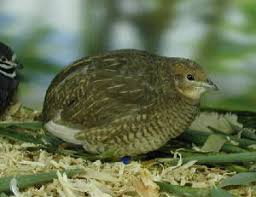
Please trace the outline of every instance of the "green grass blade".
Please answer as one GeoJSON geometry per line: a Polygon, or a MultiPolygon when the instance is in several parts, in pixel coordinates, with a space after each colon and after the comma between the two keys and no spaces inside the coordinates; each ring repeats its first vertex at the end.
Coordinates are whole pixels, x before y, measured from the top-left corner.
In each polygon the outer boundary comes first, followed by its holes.
{"type": "MultiPolygon", "coordinates": [[[[203,145],[211,133],[209,133],[201,131],[190,130],[188,129],[178,138],[181,140],[182,140],[199,145],[203,145]]],[[[246,149],[248,146],[256,143],[256,141],[247,139],[237,139],[233,137],[226,135],[225,136],[224,134],[220,136],[228,137],[232,138],[231,139],[239,142],[239,145],[240,146],[231,145],[233,144],[226,143],[223,145],[221,150],[225,152],[236,153],[247,152],[247,150],[241,147],[245,147],[246,149]]]]}
{"type": "Polygon", "coordinates": [[[207,139],[204,144],[202,148],[200,149],[204,152],[218,152],[220,151],[227,140],[227,139],[222,136],[214,134],[211,134],[207,139]]]}
{"type": "Polygon", "coordinates": [[[196,163],[205,164],[210,164],[229,163],[234,163],[251,162],[256,161],[256,152],[249,152],[247,153],[237,153],[227,154],[221,153],[213,155],[199,156],[192,156],[183,158],[183,162],[185,163],[193,160],[197,160],[198,162],[196,163]]]}
{"type": "Polygon", "coordinates": [[[232,186],[237,185],[247,185],[253,182],[256,182],[256,172],[243,172],[245,173],[240,173],[233,175],[235,176],[229,177],[227,178],[222,181],[219,185],[220,187],[224,187],[234,185],[232,186]]]}
{"type": "MultiPolygon", "coordinates": [[[[10,192],[10,181],[14,178],[16,178],[18,184],[18,188],[21,189],[22,189],[35,185],[40,185],[51,181],[55,178],[57,178],[57,174],[56,176],[57,171],[50,171],[52,172],[45,173],[41,173],[30,175],[21,175],[5,177],[0,178],[0,193],[3,192],[10,192]]],[[[82,170],[80,169],[75,169],[71,170],[65,170],[60,172],[62,173],[66,173],[68,177],[71,177],[82,172],[82,170]]]]}
{"type": "Polygon", "coordinates": [[[28,142],[36,144],[42,144],[42,140],[41,142],[40,138],[35,137],[32,135],[28,133],[24,132],[19,132],[14,129],[8,128],[0,127],[0,136],[6,137],[6,138],[17,141],[28,142]]]}
{"type": "Polygon", "coordinates": [[[211,197],[232,197],[232,195],[228,192],[220,188],[214,187],[211,191],[211,197]]]}
{"type": "Polygon", "coordinates": [[[161,193],[162,192],[164,192],[177,195],[177,196],[188,197],[205,197],[209,196],[210,193],[208,189],[203,189],[193,188],[185,186],[172,185],[167,183],[161,182],[155,182],[159,185],[161,193]]]}
{"type": "Polygon", "coordinates": [[[0,122],[0,127],[6,128],[9,127],[14,127],[28,129],[38,129],[42,128],[42,122],[38,121],[34,121],[24,122],[23,121],[19,122],[15,121],[16,122],[5,121],[4,122],[0,122]]]}

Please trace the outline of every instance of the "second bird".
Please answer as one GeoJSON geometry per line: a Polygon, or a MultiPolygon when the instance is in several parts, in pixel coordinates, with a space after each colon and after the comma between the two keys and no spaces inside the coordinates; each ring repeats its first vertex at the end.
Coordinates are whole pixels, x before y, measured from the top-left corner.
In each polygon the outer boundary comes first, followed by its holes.
{"type": "Polygon", "coordinates": [[[16,55],[10,47],[5,44],[1,42],[0,43],[0,116],[3,115],[3,114],[11,103],[12,102],[14,102],[15,97],[19,83],[19,79],[17,77],[17,69],[22,68],[21,64],[18,61],[16,55]]]}
{"type": "Polygon", "coordinates": [[[83,145],[85,150],[92,153],[101,153],[107,151],[115,151],[116,156],[135,155],[146,153],[157,149],[164,145],[168,140],[176,137],[189,127],[192,122],[199,112],[200,98],[202,94],[208,90],[217,90],[216,85],[211,82],[201,67],[196,63],[188,59],[163,57],[138,50],[117,50],[97,56],[93,56],[81,59],[68,66],[55,77],[48,89],[46,95],[43,110],[43,120],[45,124],[45,129],[63,140],[71,143],[83,145]]]}

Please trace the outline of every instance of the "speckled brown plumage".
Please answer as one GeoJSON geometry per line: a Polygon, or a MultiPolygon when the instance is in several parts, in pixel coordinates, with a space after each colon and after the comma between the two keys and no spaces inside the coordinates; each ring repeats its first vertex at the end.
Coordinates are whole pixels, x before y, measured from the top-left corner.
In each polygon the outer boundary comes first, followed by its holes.
{"type": "MultiPolygon", "coordinates": [[[[142,154],[157,149],[166,143],[170,138],[174,138],[182,132],[190,125],[199,111],[199,99],[197,94],[198,88],[194,90],[191,84],[196,85],[200,82],[203,88],[214,86],[207,78],[201,67],[194,62],[183,58],[171,58],[163,57],[151,54],[144,51],[134,50],[118,50],[101,55],[84,58],[73,63],[58,74],[54,79],[48,89],[46,95],[42,115],[46,130],[67,141],[83,145],[86,151],[98,153],[110,150],[115,150],[117,156],[142,154]],[[193,75],[192,83],[186,79],[187,75],[193,75]]],[[[199,96],[203,93],[199,91],[199,96]]]]}

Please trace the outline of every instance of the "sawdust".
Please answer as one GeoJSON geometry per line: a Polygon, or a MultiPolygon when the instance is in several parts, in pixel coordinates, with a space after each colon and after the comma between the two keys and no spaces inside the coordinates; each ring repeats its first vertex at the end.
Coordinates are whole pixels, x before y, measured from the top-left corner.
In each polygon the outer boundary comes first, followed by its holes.
{"type": "Polygon", "coordinates": [[[31,187],[21,192],[22,196],[64,196],[68,197],[75,196],[138,196],[142,197],[150,196],[154,197],[160,195],[159,188],[153,181],[165,181],[177,185],[187,185],[198,188],[202,188],[214,185],[219,181],[227,176],[227,172],[217,168],[209,168],[199,165],[184,165],[174,168],[166,163],[153,164],[149,167],[149,160],[146,165],[142,162],[134,161],[127,165],[120,162],[103,163],[99,160],[94,162],[87,161],[79,158],[75,158],[49,153],[43,150],[31,152],[26,148],[34,145],[25,143],[19,144],[12,144],[7,140],[1,138],[0,151],[0,177],[21,174],[29,174],[39,172],[46,172],[50,170],[58,170],[80,168],[84,169],[84,173],[71,179],[68,178],[63,174],[58,173],[58,178],[51,183],[38,187],[31,187]]]}
{"type": "MultiPolygon", "coordinates": [[[[161,193],[158,186],[154,181],[164,181],[175,185],[188,186],[195,188],[206,188],[215,185],[221,180],[230,175],[230,172],[219,168],[212,168],[202,165],[196,165],[195,160],[183,165],[181,161],[176,167],[169,164],[168,160],[160,162],[150,161],[142,162],[133,160],[130,164],[126,165],[121,162],[108,162],[104,163],[99,160],[93,162],[79,158],[74,158],[66,156],[50,153],[44,150],[30,151],[28,149],[37,145],[26,143],[17,143],[0,137],[0,177],[15,175],[30,174],[40,172],[46,172],[52,170],[74,169],[79,168],[84,169],[84,173],[78,175],[72,178],[67,178],[66,174],[57,173],[57,178],[47,184],[31,187],[20,191],[19,195],[23,197],[32,196],[43,197],[50,196],[73,197],[87,196],[98,197],[102,197],[121,196],[125,197],[132,196],[145,197],[172,196],[169,194],[161,193]]],[[[11,116],[7,117],[7,121],[14,120],[27,120],[33,120],[38,117],[39,112],[28,111],[20,106],[11,116]]],[[[243,191],[238,188],[231,191],[238,193],[241,196],[252,196],[252,187],[244,187],[243,191]]]]}

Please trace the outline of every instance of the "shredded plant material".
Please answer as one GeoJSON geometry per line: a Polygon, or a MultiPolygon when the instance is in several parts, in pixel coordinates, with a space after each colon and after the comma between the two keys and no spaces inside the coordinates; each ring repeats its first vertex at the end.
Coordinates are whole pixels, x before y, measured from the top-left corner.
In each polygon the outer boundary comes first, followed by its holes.
{"type": "Polygon", "coordinates": [[[232,133],[233,130],[232,125],[236,126],[239,128],[243,128],[243,126],[242,124],[238,122],[238,118],[236,115],[232,114],[220,114],[212,112],[203,112],[205,113],[201,113],[192,124],[189,129],[203,131],[208,132],[206,131],[211,132],[211,129],[208,127],[211,127],[219,130],[225,133],[232,133]]]}
{"type": "MultiPolygon", "coordinates": [[[[121,196],[126,197],[131,196],[146,197],[169,196],[175,196],[161,191],[156,182],[166,182],[173,185],[186,186],[194,188],[208,188],[218,184],[222,180],[236,173],[222,168],[216,167],[211,168],[204,165],[197,165],[196,161],[191,161],[183,164],[182,157],[177,151],[174,155],[181,160],[175,165],[171,165],[167,158],[162,160],[133,161],[127,165],[121,162],[103,162],[99,160],[93,162],[85,159],[66,156],[56,153],[51,153],[41,149],[34,151],[29,150],[37,147],[37,145],[30,143],[19,143],[4,138],[0,138],[0,178],[8,176],[24,175],[42,172],[47,172],[53,170],[57,170],[57,178],[51,182],[46,184],[34,186],[23,190],[19,189],[19,185],[15,181],[15,177],[12,181],[11,186],[12,196],[34,196],[41,197],[50,196],[73,197],[87,196],[96,197],[102,197],[121,196]],[[72,178],[68,178],[66,174],[59,172],[67,169],[82,169],[83,173],[78,174],[72,178]]],[[[250,186],[231,188],[230,192],[245,196],[251,196],[256,195],[254,187],[250,186]]],[[[14,114],[12,121],[20,120],[19,117],[25,117],[18,113],[26,113],[24,109],[19,108],[14,114]]],[[[29,111],[30,115],[26,115],[26,120],[34,120],[35,117],[38,117],[38,113],[29,111]]],[[[10,116],[7,121],[11,121],[10,116]]]]}
{"type": "Polygon", "coordinates": [[[194,165],[192,163],[179,166],[175,168],[164,163],[150,165],[150,161],[144,162],[146,163],[134,161],[127,165],[120,162],[103,163],[99,160],[94,162],[86,161],[79,158],[72,158],[67,156],[55,155],[42,150],[33,153],[25,149],[30,145],[25,143],[21,144],[10,144],[6,139],[1,139],[0,149],[1,153],[0,158],[0,167],[1,177],[19,174],[26,174],[29,172],[46,172],[54,169],[59,170],[80,168],[84,169],[85,173],[79,175],[72,179],[69,179],[63,174],[58,173],[58,178],[51,183],[38,188],[34,187],[27,189],[22,192],[22,196],[45,196],[42,191],[50,195],[69,196],[86,196],[87,193],[91,196],[148,196],[159,196],[159,189],[157,185],[154,181],[165,181],[177,185],[188,185],[201,188],[211,186],[227,176],[228,173],[218,168],[207,168],[206,166],[194,165]]]}

